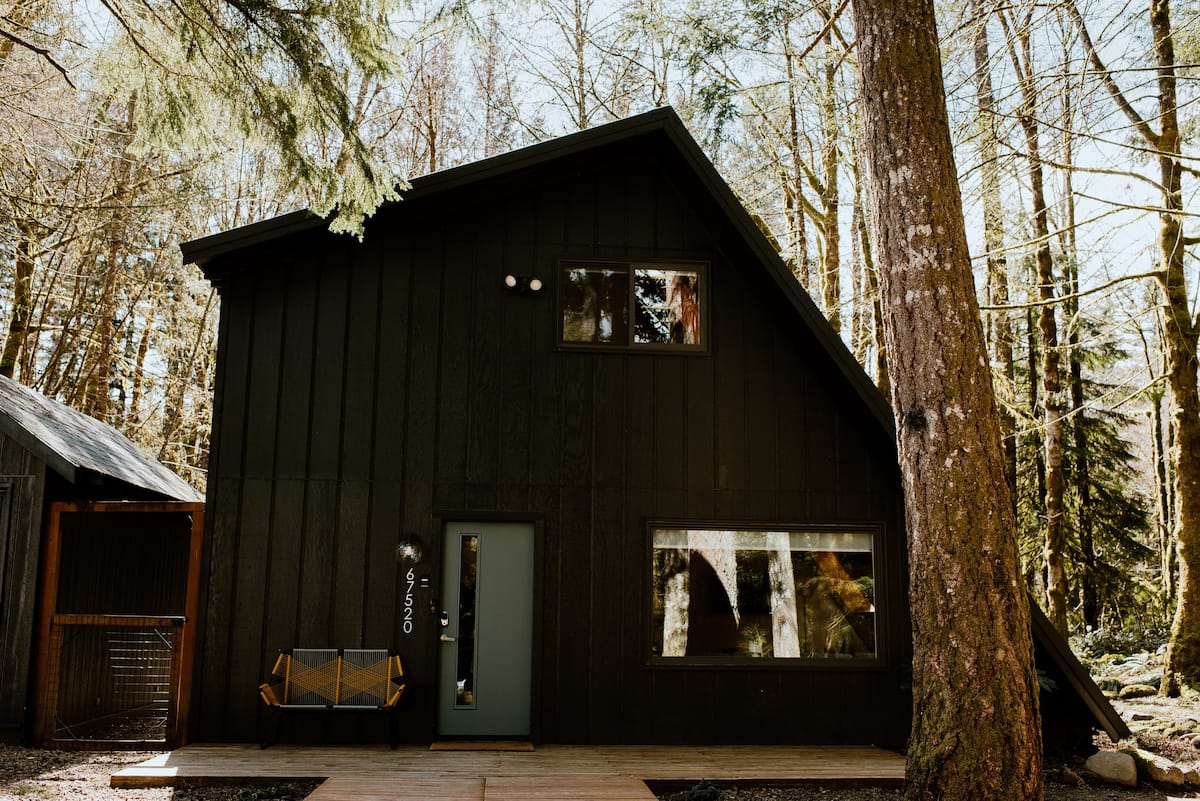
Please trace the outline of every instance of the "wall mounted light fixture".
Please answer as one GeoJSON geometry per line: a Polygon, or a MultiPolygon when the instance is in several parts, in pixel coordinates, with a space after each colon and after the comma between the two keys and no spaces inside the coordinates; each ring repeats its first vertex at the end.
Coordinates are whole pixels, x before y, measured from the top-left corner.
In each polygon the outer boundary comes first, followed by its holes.
{"type": "Polygon", "coordinates": [[[396,559],[402,565],[414,565],[420,562],[423,558],[424,546],[419,537],[413,533],[408,533],[404,539],[400,541],[396,548],[396,559]]]}
{"type": "Polygon", "coordinates": [[[537,293],[541,291],[543,287],[543,282],[538,278],[534,276],[513,274],[514,273],[505,274],[504,281],[504,285],[510,290],[516,291],[521,294],[532,293],[537,293]]]}

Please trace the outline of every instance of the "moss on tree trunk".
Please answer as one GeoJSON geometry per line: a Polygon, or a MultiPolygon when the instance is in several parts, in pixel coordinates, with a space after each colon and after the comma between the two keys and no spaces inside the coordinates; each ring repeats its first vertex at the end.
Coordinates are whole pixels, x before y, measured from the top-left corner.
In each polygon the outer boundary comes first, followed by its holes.
{"type": "Polygon", "coordinates": [[[880,276],[900,462],[904,478],[909,545],[911,606],[914,631],[914,723],[908,758],[907,797],[913,799],[1037,799],[1042,797],[1041,739],[1027,597],[1020,579],[1014,518],[997,411],[970,264],[947,120],[932,4],[925,0],[855,0],[870,197],[880,276]]]}

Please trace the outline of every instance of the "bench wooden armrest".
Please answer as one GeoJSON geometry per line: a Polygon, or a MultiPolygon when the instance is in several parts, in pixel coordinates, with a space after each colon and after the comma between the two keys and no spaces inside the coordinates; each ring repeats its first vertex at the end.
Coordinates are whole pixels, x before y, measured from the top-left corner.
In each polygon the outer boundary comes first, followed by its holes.
{"type": "MultiPolygon", "coordinates": [[[[280,652],[272,672],[275,681],[262,684],[258,690],[263,702],[276,713],[275,728],[277,733],[279,713],[286,710],[332,711],[339,710],[394,710],[403,695],[406,687],[402,663],[397,652],[384,649],[290,649],[280,652]]],[[[275,741],[273,737],[263,741],[263,748],[275,741]]]]}

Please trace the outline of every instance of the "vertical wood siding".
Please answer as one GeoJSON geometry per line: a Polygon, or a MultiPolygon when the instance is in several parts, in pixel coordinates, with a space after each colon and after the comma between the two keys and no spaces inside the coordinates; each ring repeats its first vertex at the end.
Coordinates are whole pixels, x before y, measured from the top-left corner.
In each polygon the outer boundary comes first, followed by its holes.
{"type": "Polygon", "coordinates": [[[0,742],[18,740],[22,735],[22,728],[26,722],[26,703],[29,686],[41,535],[41,511],[44,492],[45,466],[15,440],[0,433],[0,611],[0,688],[0,742]]]}
{"type": "Polygon", "coordinates": [[[206,621],[194,720],[202,740],[247,740],[257,735],[255,691],[281,647],[400,647],[411,677],[407,735],[416,741],[433,736],[437,625],[421,594],[413,634],[402,635],[403,577],[392,550],[409,531],[426,541],[427,557],[417,570],[439,580],[441,521],[471,515],[527,519],[538,523],[534,735],[548,742],[900,742],[908,731],[901,671],[909,645],[904,602],[903,528],[894,450],[780,294],[667,153],[641,152],[622,146],[431,198],[404,201],[369,224],[365,245],[317,232],[235,254],[256,267],[225,283],[207,560],[206,621]],[[873,670],[648,668],[648,521],[655,518],[802,523],[876,522],[885,528],[879,564],[881,638],[889,648],[887,665],[873,670]],[[704,356],[557,350],[557,260],[567,257],[707,260],[708,352],[704,356]],[[505,292],[501,279],[507,271],[540,276],[547,289],[534,297],[505,292]]]}

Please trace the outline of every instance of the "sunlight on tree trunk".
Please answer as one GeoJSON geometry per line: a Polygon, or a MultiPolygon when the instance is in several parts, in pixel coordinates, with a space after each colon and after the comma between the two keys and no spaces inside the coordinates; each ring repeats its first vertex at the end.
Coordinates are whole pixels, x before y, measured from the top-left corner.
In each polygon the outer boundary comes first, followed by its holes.
{"type": "Polygon", "coordinates": [[[796,586],[791,558],[790,535],[786,532],[769,532],[765,540],[768,553],[768,572],[772,626],[772,647],[774,657],[801,657],[797,611],[796,586]]]}
{"type": "MultiPolygon", "coordinates": [[[[823,169],[821,198],[824,242],[821,281],[824,313],[834,331],[841,333],[841,282],[839,214],[839,171],[840,163],[836,81],[839,58],[833,47],[832,25],[825,33],[823,44],[822,82],[820,112],[823,145],[821,158],[823,169]]],[[[832,19],[832,8],[829,2],[821,2],[818,13],[825,19],[832,19]]]]}
{"type": "Polygon", "coordinates": [[[1022,18],[1007,23],[1006,11],[998,16],[1005,25],[1010,58],[1018,79],[1021,97],[1017,118],[1024,137],[1029,187],[1039,305],[1037,311],[1041,350],[1042,445],[1045,471],[1043,505],[1045,516],[1043,555],[1045,567],[1045,604],[1049,618],[1060,634],[1067,635],[1067,581],[1065,565],[1065,537],[1063,524],[1065,483],[1063,462],[1062,421],[1064,410],[1056,313],[1056,288],[1041,151],[1038,113],[1042,111],[1039,101],[1031,43],[1032,13],[1031,7],[1022,18]]]}
{"type": "Polygon", "coordinates": [[[733,542],[733,533],[729,531],[691,530],[688,534],[690,551],[704,558],[714,570],[724,590],[736,624],[740,625],[741,620],[738,599],[736,551],[733,542]]]}
{"type": "MultiPolygon", "coordinates": [[[[1009,302],[1008,262],[1004,252],[1005,240],[998,141],[999,137],[994,92],[991,75],[991,61],[987,23],[990,17],[980,0],[972,0],[971,7],[977,27],[973,45],[974,75],[979,122],[981,190],[983,214],[983,235],[987,266],[986,281],[988,305],[1005,308],[1009,302]]],[[[1002,393],[1010,405],[1014,400],[1015,380],[1013,336],[1009,310],[1001,308],[989,313],[987,329],[992,352],[1004,381],[1002,393]]],[[[1004,440],[1007,478],[1012,492],[1016,493],[1017,479],[1016,419],[1006,403],[999,404],[1001,430],[1004,440]]]]}
{"type": "Polygon", "coordinates": [[[914,645],[913,678],[914,716],[907,760],[906,798],[917,799],[1033,801],[1042,797],[1042,746],[1027,594],[1020,579],[1013,508],[1007,481],[998,418],[974,286],[951,144],[932,3],[927,0],[854,0],[873,236],[880,273],[899,455],[905,490],[914,645]]]}
{"type": "MultiPolygon", "coordinates": [[[[1064,308],[1067,324],[1070,394],[1070,413],[1073,423],[1074,462],[1072,479],[1078,504],[1077,522],[1081,567],[1077,578],[1084,631],[1097,631],[1101,627],[1100,604],[1097,589],[1097,559],[1093,520],[1095,513],[1093,508],[1088,433],[1083,420],[1087,412],[1083,364],[1084,355],[1080,335],[1081,322],[1079,266],[1074,185],[1074,107],[1070,85],[1064,85],[1061,96],[1062,114],[1061,135],[1063,194],[1064,231],[1061,235],[1066,273],[1066,301],[1064,308]]],[[[1068,54],[1064,52],[1064,64],[1068,63],[1068,54]]]]}
{"type": "Polygon", "coordinates": [[[664,571],[665,575],[663,592],[664,622],[662,656],[685,656],[687,652],[690,592],[689,587],[689,551],[682,549],[664,550],[664,571]]]}

